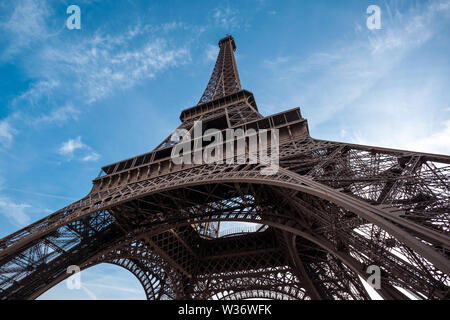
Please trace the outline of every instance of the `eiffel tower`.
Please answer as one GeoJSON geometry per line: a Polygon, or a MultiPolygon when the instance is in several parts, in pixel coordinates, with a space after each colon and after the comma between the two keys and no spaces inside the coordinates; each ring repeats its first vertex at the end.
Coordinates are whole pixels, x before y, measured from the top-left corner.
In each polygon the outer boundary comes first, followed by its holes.
{"type": "Polygon", "coordinates": [[[277,129],[279,134],[279,170],[271,175],[261,175],[262,163],[231,163],[175,164],[170,157],[176,143],[170,136],[151,152],[105,166],[86,197],[0,240],[0,298],[5,299],[34,299],[71,275],[67,270],[73,264],[83,270],[101,263],[115,264],[132,272],[142,284],[148,299],[221,299],[225,300],[255,298],[286,299],[371,299],[362,280],[370,282],[383,299],[448,299],[450,280],[450,156],[439,155],[314,139],[309,135],[308,124],[298,108],[265,117],[259,113],[253,94],[242,89],[234,55],[236,45],[231,35],[219,40],[220,50],[209,82],[197,105],[181,112],[179,129],[190,131],[200,119],[203,132],[208,129],[277,129]]]}

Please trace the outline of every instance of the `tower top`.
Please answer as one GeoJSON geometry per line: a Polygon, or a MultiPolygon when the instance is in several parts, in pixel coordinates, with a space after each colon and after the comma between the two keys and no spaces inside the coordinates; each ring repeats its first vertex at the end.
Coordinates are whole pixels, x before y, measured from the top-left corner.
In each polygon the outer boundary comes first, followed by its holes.
{"type": "Polygon", "coordinates": [[[233,53],[236,49],[236,45],[235,44],[234,39],[231,35],[227,35],[227,36],[221,39],[218,44],[219,44],[219,47],[222,48],[222,46],[226,43],[230,41],[233,49],[233,53]]]}
{"type": "Polygon", "coordinates": [[[220,49],[214,68],[207,86],[200,99],[198,104],[206,103],[214,100],[219,99],[242,90],[234,54],[236,47],[233,37],[229,35],[221,39],[218,44],[220,49]]]}

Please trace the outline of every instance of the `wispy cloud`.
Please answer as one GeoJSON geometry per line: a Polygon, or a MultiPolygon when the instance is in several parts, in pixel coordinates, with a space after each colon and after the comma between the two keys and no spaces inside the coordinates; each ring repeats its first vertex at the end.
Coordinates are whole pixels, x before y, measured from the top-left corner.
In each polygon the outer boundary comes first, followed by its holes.
{"type": "MultiPolygon", "coordinates": [[[[109,289],[117,291],[122,291],[128,293],[139,294],[141,290],[137,290],[133,288],[121,286],[113,285],[108,285],[101,283],[91,283],[85,285],[92,287],[96,287],[105,289],[109,289]]],[[[106,280],[105,283],[107,283],[106,280]]]]}
{"type": "Polygon", "coordinates": [[[450,2],[446,0],[430,2],[424,7],[413,8],[409,13],[402,13],[394,7],[392,8],[386,4],[386,11],[390,13],[383,20],[387,25],[382,33],[372,32],[369,37],[370,44],[373,54],[391,53],[395,51],[397,56],[398,54],[410,50],[423,44],[433,36],[438,30],[436,29],[435,18],[440,15],[448,15],[450,8],[450,2]]]}
{"type": "Polygon", "coordinates": [[[432,153],[449,155],[450,153],[450,115],[443,113],[442,118],[449,120],[437,121],[435,125],[430,125],[418,119],[406,119],[403,123],[394,118],[395,124],[391,119],[384,123],[380,122],[377,126],[368,126],[363,130],[359,130],[348,132],[344,129],[342,133],[341,138],[353,143],[369,145],[379,145],[406,150],[413,150],[432,153]],[[388,130],[389,126],[394,129],[388,130]]]}
{"type": "Polygon", "coordinates": [[[14,135],[18,132],[10,125],[9,120],[7,117],[6,119],[0,120],[0,145],[4,147],[6,147],[10,145],[13,140],[14,135]]]}
{"type": "Polygon", "coordinates": [[[68,161],[72,160],[77,150],[84,150],[84,155],[80,157],[81,161],[85,162],[92,161],[96,161],[101,158],[97,152],[93,151],[91,147],[83,143],[80,136],[72,139],[68,139],[68,140],[62,143],[58,150],[58,154],[65,156],[68,161]]]}
{"type": "Polygon", "coordinates": [[[100,159],[100,155],[99,154],[95,152],[92,152],[88,154],[82,158],[82,161],[86,162],[91,161],[95,161],[99,159],[100,159]]]}
{"type": "Polygon", "coordinates": [[[447,122],[449,115],[441,112],[448,100],[443,93],[449,84],[447,76],[431,68],[433,61],[423,61],[423,65],[407,63],[410,56],[419,52],[443,33],[450,14],[450,0],[420,3],[405,11],[397,10],[395,2],[388,2],[383,9],[382,29],[371,31],[364,27],[354,29],[355,35],[351,41],[337,40],[325,48],[300,59],[292,56],[279,56],[265,62],[264,66],[273,72],[273,82],[279,84],[281,92],[275,97],[279,103],[269,101],[262,109],[267,112],[274,112],[272,105],[302,105],[305,116],[309,118],[312,135],[316,135],[314,129],[329,124],[328,128],[335,127],[338,118],[342,126],[336,128],[338,136],[343,129],[346,133],[340,136],[352,142],[363,143],[441,153],[448,153],[447,122]],[[408,74],[417,74],[420,78],[406,78],[408,74]],[[433,114],[441,114],[443,118],[433,118],[433,114]]]}
{"type": "MultiPolygon", "coordinates": [[[[37,192],[25,190],[14,188],[4,188],[5,191],[10,191],[17,192],[30,195],[41,197],[59,199],[68,200],[72,201],[76,201],[77,200],[76,198],[58,195],[51,194],[39,192],[37,192]]],[[[49,213],[53,212],[51,210],[47,209],[46,209],[42,211],[44,211],[49,213]]]]}
{"type": "Polygon", "coordinates": [[[205,51],[206,61],[215,61],[217,57],[219,50],[218,46],[216,45],[208,44],[205,51]]]}
{"type": "Polygon", "coordinates": [[[93,300],[98,300],[97,295],[96,297],[95,293],[90,290],[84,285],[81,287],[84,292],[93,300]]]}
{"type": "Polygon", "coordinates": [[[90,104],[116,91],[129,88],[144,80],[153,78],[159,73],[171,67],[186,63],[190,59],[188,49],[183,47],[171,47],[166,40],[158,38],[131,49],[129,45],[131,37],[114,37],[98,35],[92,38],[73,45],[72,48],[67,49],[66,46],[56,47],[47,47],[42,53],[42,58],[46,63],[45,71],[58,79],[70,77],[71,81],[65,80],[76,85],[71,88],[76,90],[81,96],[85,96],[90,104]],[[67,51],[73,53],[67,56],[67,51]]]}
{"type": "Polygon", "coordinates": [[[61,124],[70,119],[77,120],[78,115],[80,114],[80,110],[74,108],[70,103],[64,106],[53,110],[48,114],[45,114],[32,119],[33,124],[45,124],[54,123],[61,124]]]}
{"type": "Polygon", "coordinates": [[[30,218],[25,211],[29,208],[31,208],[31,206],[25,203],[18,203],[14,202],[8,198],[2,196],[0,199],[0,213],[16,226],[18,227],[22,227],[29,224],[31,219],[30,218]]]}
{"type": "Polygon", "coordinates": [[[19,107],[23,105],[27,106],[31,106],[33,107],[37,106],[43,97],[49,97],[53,90],[58,87],[60,81],[53,79],[46,80],[42,80],[32,84],[29,89],[20,94],[12,100],[11,104],[16,107],[19,107]]]}
{"type": "Polygon", "coordinates": [[[4,33],[10,40],[6,49],[2,53],[1,58],[5,59],[10,57],[20,51],[27,48],[36,41],[42,40],[48,37],[47,22],[47,18],[50,16],[51,12],[45,1],[27,0],[15,2],[10,13],[4,21],[0,22],[0,28],[3,29],[4,33]]]}
{"type": "Polygon", "coordinates": [[[74,151],[78,150],[76,149],[81,149],[87,147],[81,142],[81,138],[79,135],[78,137],[74,139],[70,139],[62,144],[58,151],[61,155],[69,156],[73,156],[74,151]]]}
{"type": "Polygon", "coordinates": [[[229,6],[228,6],[224,8],[216,8],[213,13],[213,18],[216,25],[221,27],[229,31],[233,30],[239,27],[240,23],[240,17],[237,10],[229,6]]]}
{"type": "MultiPolygon", "coordinates": [[[[0,32],[5,35],[0,41],[0,45],[6,49],[0,54],[0,59],[20,65],[33,81],[28,89],[19,94],[9,102],[9,108],[14,110],[16,116],[0,123],[0,146],[10,145],[15,134],[24,131],[23,126],[61,125],[68,120],[76,120],[91,104],[118,92],[131,88],[146,80],[153,79],[168,69],[190,62],[189,41],[174,41],[169,33],[181,30],[195,30],[201,33],[200,29],[180,21],[167,22],[159,25],[143,24],[138,22],[119,32],[111,33],[103,26],[84,35],[75,41],[67,40],[61,18],[50,3],[33,0],[23,0],[10,5],[0,5],[0,15],[4,19],[0,24],[0,32]],[[32,45],[34,54],[29,54],[29,49],[32,45]]],[[[86,161],[93,161],[99,158],[98,154],[92,153],[82,158],[86,161]]]]}

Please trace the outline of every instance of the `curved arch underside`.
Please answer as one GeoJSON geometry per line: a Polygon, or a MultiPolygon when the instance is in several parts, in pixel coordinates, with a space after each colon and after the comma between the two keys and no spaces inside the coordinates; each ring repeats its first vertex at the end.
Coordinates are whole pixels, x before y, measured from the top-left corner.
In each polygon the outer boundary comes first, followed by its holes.
{"type": "Polygon", "coordinates": [[[396,287],[404,288],[422,298],[448,298],[450,278],[448,222],[449,193],[448,184],[448,166],[438,170],[434,163],[424,156],[402,156],[348,148],[315,140],[316,147],[307,170],[299,166],[301,154],[289,154],[290,149],[282,147],[282,167],[275,175],[263,176],[259,165],[203,165],[124,185],[109,186],[2,240],[0,246],[0,297],[5,298],[35,298],[68,276],[66,270],[69,265],[78,265],[84,268],[103,262],[115,263],[125,267],[138,277],[149,299],[212,298],[234,299],[252,297],[306,299],[369,299],[359,277],[367,278],[367,266],[379,266],[381,271],[381,288],[376,291],[386,299],[401,299],[406,298],[396,287]],[[263,231],[224,238],[205,238],[205,234],[214,234],[219,221],[254,222],[269,226],[263,231]],[[375,159],[384,165],[369,174],[361,169],[375,159]]]}

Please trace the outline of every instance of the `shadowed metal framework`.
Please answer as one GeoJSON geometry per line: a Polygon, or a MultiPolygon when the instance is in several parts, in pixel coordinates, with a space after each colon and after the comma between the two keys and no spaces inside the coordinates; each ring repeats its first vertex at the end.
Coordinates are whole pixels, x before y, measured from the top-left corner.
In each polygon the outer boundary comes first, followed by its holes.
{"type": "Polygon", "coordinates": [[[85,269],[100,263],[113,263],[130,271],[140,280],[148,299],[237,299],[256,298],[291,299],[371,299],[361,279],[368,279],[367,268],[372,265],[380,266],[381,286],[376,291],[385,299],[408,299],[409,294],[421,299],[448,299],[450,279],[449,238],[450,182],[450,156],[439,155],[312,139],[309,134],[307,120],[302,117],[299,108],[265,117],[260,114],[252,93],[242,89],[234,57],[236,47],[232,36],[227,36],[219,42],[220,51],[210,80],[198,104],[182,112],[180,129],[192,130],[194,121],[202,120],[203,128],[259,130],[277,128],[280,136],[280,169],[275,175],[260,175],[261,164],[174,164],[170,157],[174,142],[167,138],[151,152],[105,166],[86,197],[0,240],[0,298],[5,299],[33,299],[69,276],[66,270],[71,264],[85,269]]]}

